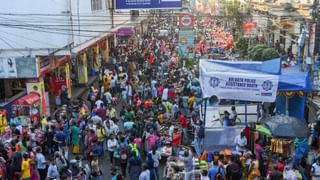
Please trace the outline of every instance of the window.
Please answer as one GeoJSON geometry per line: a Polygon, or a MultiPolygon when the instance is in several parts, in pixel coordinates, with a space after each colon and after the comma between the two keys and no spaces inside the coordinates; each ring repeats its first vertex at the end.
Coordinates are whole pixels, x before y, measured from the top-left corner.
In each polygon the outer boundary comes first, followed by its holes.
{"type": "Polygon", "coordinates": [[[102,10],[102,0],[91,0],[91,10],[94,11],[102,10]]]}

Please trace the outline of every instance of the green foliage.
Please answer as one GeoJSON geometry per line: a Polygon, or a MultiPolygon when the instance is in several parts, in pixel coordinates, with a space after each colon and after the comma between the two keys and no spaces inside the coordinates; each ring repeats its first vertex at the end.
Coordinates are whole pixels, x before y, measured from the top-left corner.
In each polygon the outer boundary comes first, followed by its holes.
{"type": "Polygon", "coordinates": [[[271,48],[267,48],[265,45],[256,45],[248,48],[248,52],[249,58],[255,61],[263,61],[268,60],[279,57],[279,55],[277,51],[271,48]]]}
{"type": "Polygon", "coordinates": [[[234,46],[238,51],[239,49],[240,55],[240,57],[243,58],[247,56],[248,55],[248,51],[249,41],[248,39],[243,37],[239,37],[235,43],[234,46]]]}

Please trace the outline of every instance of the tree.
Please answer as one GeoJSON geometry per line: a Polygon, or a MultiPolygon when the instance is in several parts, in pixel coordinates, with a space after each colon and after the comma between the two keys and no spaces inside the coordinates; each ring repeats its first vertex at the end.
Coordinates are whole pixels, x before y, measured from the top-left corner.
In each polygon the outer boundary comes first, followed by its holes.
{"type": "Polygon", "coordinates": [[[272,59],[280,57],[280,56],[277,51],[271,48],[269,48],[264,45],[256,45],[248,48],[248,52],[249,58],[255,61],[263,61],[272,59]]]}
{"type": "Polygon", "coordinates": [[[239,50],[240,56],[241,58],[245,58],[248,54],[249,39],[248,41],[248,39],[243,37],[239,37],[235,43],[234,46],[236,50],[239,50]]]}

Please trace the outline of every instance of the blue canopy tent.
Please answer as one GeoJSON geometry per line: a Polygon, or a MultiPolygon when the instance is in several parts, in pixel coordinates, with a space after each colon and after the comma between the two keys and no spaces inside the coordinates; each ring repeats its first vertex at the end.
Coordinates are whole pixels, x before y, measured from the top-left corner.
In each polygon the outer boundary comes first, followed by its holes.
{"type": "Polygon", "coordinates": [[[308,73],[300,71],[300,66],[292,66],[294,67],[284,68],[281,70],[281,74],[279,78],[278,93],[276,100],[276,104],[277,114],[286,114],[290,116],[295,117],[300,120],[304,120],[304,110],[306,102],[306,93],[311,92],[312,90],[312,84],[311,79],[308,73]]]}

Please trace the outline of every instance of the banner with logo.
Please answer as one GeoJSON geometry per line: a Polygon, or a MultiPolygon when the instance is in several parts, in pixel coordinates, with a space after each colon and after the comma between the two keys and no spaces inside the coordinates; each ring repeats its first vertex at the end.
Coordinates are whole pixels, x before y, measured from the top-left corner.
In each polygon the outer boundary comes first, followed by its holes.
{"type": "Polygon", "coordinates": [[[200,82],[204,99],[212,96],[216,96],[220,99],[241,100],[246,101],[269,102],[275,102],[279,79],[279,75],[268,74],[250,71],[235,71],[234,67],[226,71],[214,71],[206,72],[206,68],[200,66],[200,82]]]}
{"type": "Polygon", "coordinates": [[[131,10],[136,10],[143,9],[141,10],[148,9],[181,9],[182,7],[182,0],[115,0],[114,2],[115,6],[114,6],[116,10],[122,10],[126,9],[131,10]]]}
{"type": "Polygon", "coordinates": [[[194,53],[194,47],[195,43],[194,39],[195,33],[193,29],[187,28],[181,28],[179,32],[179,48],[181,56],[186,57],[190,56],[189,55],[194,53]]]}
{"type": "Polygon", "coordinates": [[[195,28],[194,27],[195,19],[193,14],[180,14],[179,17],[179,27],[195,28]]]}

